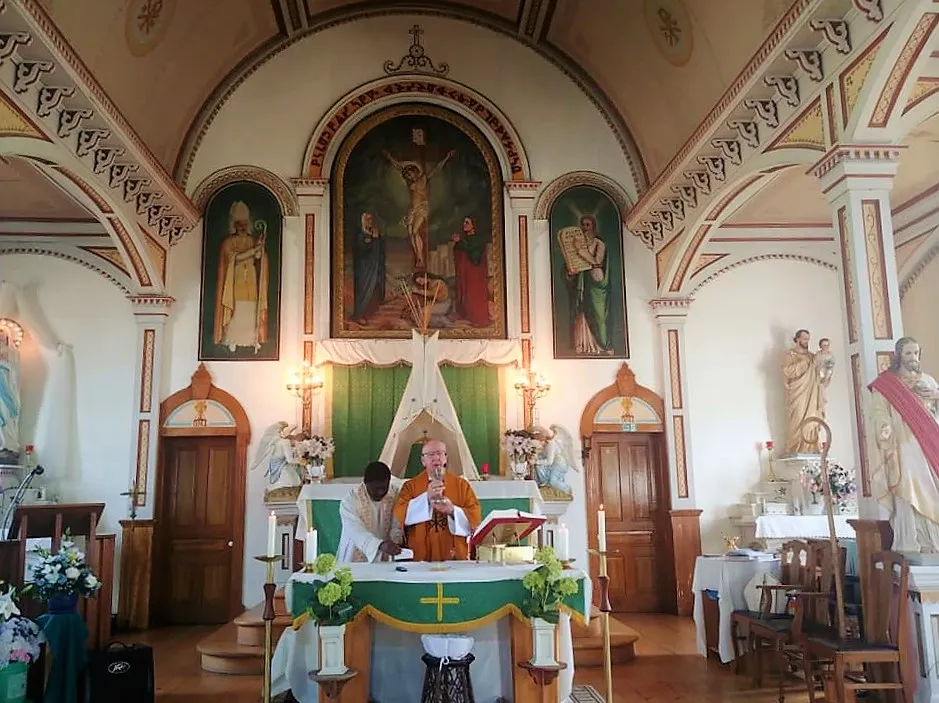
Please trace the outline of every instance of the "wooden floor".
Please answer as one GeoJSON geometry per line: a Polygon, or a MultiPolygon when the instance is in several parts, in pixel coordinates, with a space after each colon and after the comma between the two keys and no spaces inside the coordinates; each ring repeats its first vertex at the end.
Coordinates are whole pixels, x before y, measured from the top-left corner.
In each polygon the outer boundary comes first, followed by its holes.
{"type": "MultiPolygon", "coordinates": [[[[748,677],[734,676],[730,670],[713,660],[707,661],[695,653],[695,627],[691,619],[660,615],[632,615],[619,618],[641,634],[637,649],[637,658],[630,664],[614,667],[613,675],[614,703],[645,703],[649,700],[676,703],[770,703],[776,701],[776,690],[752,691],[748,677]]],[[[201,672],[195,647],[198,642],[217,628],[213,626],[155,630],[122,639],[126,641],[145,642],[154,647],[158,703],[195,703],[223,700],[227,703],[257,703],[261,686],[261,677],[222,676],[201,672]]],[[[603,670],[580,668],[575,675],[575,683],[593,685],[602,696],[605,688],[603,670]]],[[[786,703],[804,703],[806,695],[788,694],[786,703]]]]}

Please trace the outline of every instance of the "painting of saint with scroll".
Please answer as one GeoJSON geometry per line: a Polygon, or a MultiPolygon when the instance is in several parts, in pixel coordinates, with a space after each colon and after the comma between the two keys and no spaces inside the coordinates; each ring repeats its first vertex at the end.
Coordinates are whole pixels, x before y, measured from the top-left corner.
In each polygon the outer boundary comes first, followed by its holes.
{"type": "Polygon", "coordinates": [[[629,358],[622,239],[622,218],[616,205],[604,192],[589,186],[577,186],[563,193],[554,203],[550,216],[554,346],[555,358],[564,359],[609,358],[629,358]]]}
{"type": "Polygon", "coordinates": [[[204,360],[262,361],[279,359],[279,312],[282,233],[283,214],[278,200],[268,189],[256,183],[244,181],[226,185],[213,194],[207,204],[204,217],[199,359],[204,360]]]}
{"type": "Polygon", "coordinates": [[[372,115],[354,127],[341,146],[332,170],[332,336],[342,338],[409,338],[412,329],[426,327],[445,338],[470,339],[506,338],[503,193],[501,169],[493,149],[478,129],[462,117],[444,108],[423,104],[392,106],[372,115]]]}

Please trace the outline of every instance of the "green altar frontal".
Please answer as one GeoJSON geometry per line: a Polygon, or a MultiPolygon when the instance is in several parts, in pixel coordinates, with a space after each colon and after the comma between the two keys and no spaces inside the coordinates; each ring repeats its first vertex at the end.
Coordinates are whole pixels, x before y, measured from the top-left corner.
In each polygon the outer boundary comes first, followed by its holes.
{"type": "MultiPolygon", "coordinates": [[[[420,570],[406,573],[394,571],[394,564],[351,564],[354,578],[352,597],[359,607],[355,619],[367,615],[394,628],[426,634],[437,633],[450,633],[478,628],[509,614],[525,620],[520,607],[530,593],[522,584],[522,577],[536,567],[529,565],[493,566],[467,562],[449,563],[446,571],[432,571],[434,565],[427,563],[407,563],[406,568],[420,570]]],[[[579,622],[586,622],[589,611],[590,583],[582,571],[571,570],[564,573],[577,581],[579,591],[563,600],[562,609],[579,622]]],[[[291,614],[295,619],[303,616],[313,595],[313,582],[318,578],[311,574],[295,574],[291,579],[291,614]]]]}

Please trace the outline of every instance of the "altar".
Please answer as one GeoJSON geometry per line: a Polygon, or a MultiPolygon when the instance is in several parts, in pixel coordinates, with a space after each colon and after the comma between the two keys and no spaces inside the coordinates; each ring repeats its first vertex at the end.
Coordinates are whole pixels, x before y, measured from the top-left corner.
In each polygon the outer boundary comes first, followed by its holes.
{"type": "MultiPolygon", "coordinates": [[[[480,703],[494,703],[500,696],[518,703],[541,702],[541,690],[517,664],[532,657],[531,629],[519,606],[529,593],[522,585],[522,579],[535,565],[494,565],[463,561],[439,563],[402,563],[350,564],[354,579],[353,596],[362,607],[345,631],[345,663],[358,674],[343,690],[341,701],[360,703],[370,699],[386,703],[409,703],[420,699],[423,672],[421,634],[467,633],[475,639],[473,663],[470,670],[476,700],[480,703]]],[[[288,629],[278,643],[272,667],[273,695],[290,689],[300,703],[320,701],[318,687],[308,677],[319,665],[318,628],[308,620],[296,630],[288,629]]],[[[585,572],[570,569],[564,574],[578,581],[578,592],[564,600],[564,609],[557,629],[558,661],[568,664],[557,681],[546,688],[547,700],[566,701],[572,689],[574,667],[570,617],[585,623],[589,617],[591,585],[585,572]]],[[[293,617],[301,616],[311,595],[311,584],[318,576],[298,572],[290,577],[285,594],[288,611],[293,617]]]]}
{"type": "MultiPolygon", "coordinates": [[[[318,552],[336,554],[341,533],[339,510],[340,502],[360,483],[362,479],[346,479],[317,484],[305,484],[301,490],[297,502],[298,518],[295,539],[302,540],[311,523],[317,533],[318,552]]],[[[469,482],[480,502],[483,520],[491,510],[514,509],[543,514],[542,498],[536,482],[528,480],[491,479],[469,482]]]]}

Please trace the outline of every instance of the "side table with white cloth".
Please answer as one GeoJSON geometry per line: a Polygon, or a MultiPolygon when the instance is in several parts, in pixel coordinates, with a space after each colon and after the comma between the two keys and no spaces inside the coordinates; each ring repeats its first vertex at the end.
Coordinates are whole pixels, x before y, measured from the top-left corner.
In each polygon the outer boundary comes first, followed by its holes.
{"type": "Polygon", "coordinates": [[[704,556],[697,557],[693,579],[694,605],[694,618],[697,636],[697,650],[700,655],[707,657],[710,651],[717,653],[722,663],[729,663],[734,657],[731,630],[732,612],[747,608],[744,592],[747,585],[755,575],[768,574],[778,578],[780,574],[780,560],[768,554],[765,558],[753,559],[744,557],[704,556]],[[716,601],[717,618],[714,614],[716,601]],[[713,630],[716,625],[716,638],[713,630]]]}

